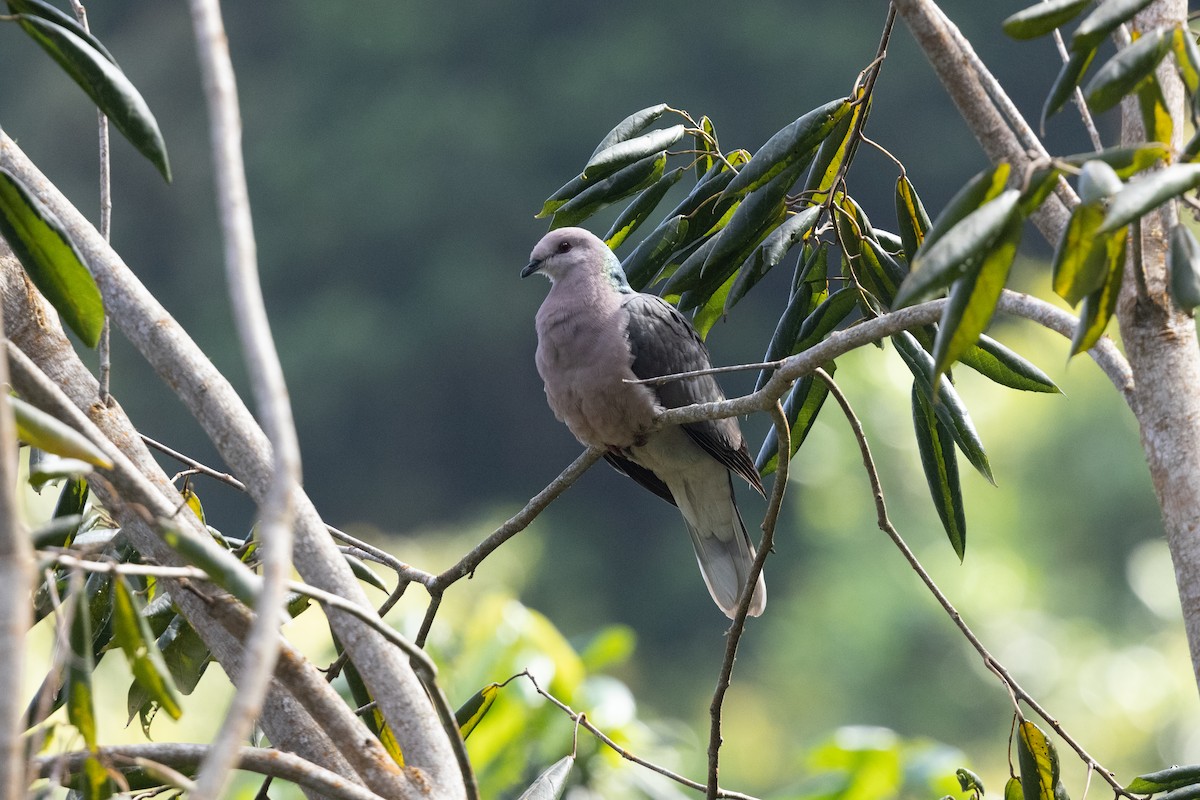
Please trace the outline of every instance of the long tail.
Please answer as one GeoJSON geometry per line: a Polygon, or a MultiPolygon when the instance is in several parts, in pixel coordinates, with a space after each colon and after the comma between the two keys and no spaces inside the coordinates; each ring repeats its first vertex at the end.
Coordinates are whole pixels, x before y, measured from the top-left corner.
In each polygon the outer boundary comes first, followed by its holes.
{"type": "MultiPolygon", "coordinates": [[[[735,502],[731,480],[724,496],[692,497],[679,503],[705,583],[714,601],[729,618],[734,617],[741,592],[748,581],[755,553],[735,502]]],[[[765,578],[760,573],[748,610],[750,616],[762,615],[766,602],[765,578]]]]}

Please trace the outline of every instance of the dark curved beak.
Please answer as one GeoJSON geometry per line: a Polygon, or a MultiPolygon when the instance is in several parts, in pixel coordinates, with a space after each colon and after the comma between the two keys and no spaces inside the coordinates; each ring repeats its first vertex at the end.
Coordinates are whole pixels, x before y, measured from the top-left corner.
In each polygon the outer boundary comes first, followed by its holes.
{"type": "Polygon", "coordinates": [[[542,262],[541,260],[533,260],[521,270],[520,275],[521,278],[525,278],[535,273],[540,269],[542,262]]]}

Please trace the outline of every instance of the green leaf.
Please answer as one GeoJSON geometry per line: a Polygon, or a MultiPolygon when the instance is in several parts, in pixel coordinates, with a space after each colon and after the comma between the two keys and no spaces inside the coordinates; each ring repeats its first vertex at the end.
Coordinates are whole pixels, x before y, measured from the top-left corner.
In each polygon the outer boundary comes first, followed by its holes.
{"type": "Polygon", "coordinates": [[[930,233],[912,265],[912,270],[901,286],[894,301],[897,308],[909,305],[950,284],[969,268],[969,262],[986,257],[995,242],[1003,236],[1010,227],[1013,219],[1018,219],[1017,206],[1020,195],[1019,190],[1013,189],[1004,192],[962,217],[955,226],[936,239],[930,233]]]}
{"type": "Polygon", "coordinates": [[[83,520],[83,516],[79,514],[57,516],[32,530],[30,536],[35,549],[64,548],[68,546],[76,534],[83,520]]]}
{"type": "Polygon", "coordinates": [[[190,695],[198,684],[212,658],[211,653],[198,634],[182,615],[176,615],[159,638],[157,644],[177,689],[184,695],[190,695]]]}
{"type": "Polygon", "coordinates": [[[1129,21],[1140,11],[1150,4],[1153,0],[1103,0],[1097,8],[1080,22],[1072,37],[1070,47],[1073,52],[1092,50],[1101,44],[1106,37],[1120,25],[1129,21]]]}
{"type": "Polygon", "coordinates": [[[1095,112],[1102,112],[1114,106],[1148,76],[1152,75],[1157,66],[1171,49],[1172,29],[1162,28],[1143,35],[1121,50],[1098,70],[1084,91],[1089,107],[1095,112]]]}
{"type": "Polygon", "coordinates": [[[615,126],[601,141],[590,156],[589,161],[604,151],[639,134],[656,121],[665,113],[670,110],[668,104],[661,103],[640,110],[628,116],[615,126]]]}
{"type": "Polygon", "coordinates": [[[726,196],[732,198],[752,191],[764,185],[785,170],[797,166],[802,170],[814,156],[818,146],[834,129],[838,123],[851,109],[850,100],[843,98],[827,103],[805,114],[769,138],[723,192],[726,196]]]}
{"type": "Polygon", "coordinates": [[[748,194],[736,208],[728,221],[716,237],[716,242],[706,257],[703,272],[706,281],[712,281],[718,274],[723,279],[732,273],[742,263],[749,251],[761,241],[772,228],[781,223],[786,213],[785,196],[800,175],[801,167],[794,166],[776,174],[769,182],[748,194]]]}
{"type": "Polygon", "coordinates": [[[1068,164],[1081,167],[1092,161],[1102,161],[1112,167],[1119,178],[1126,180],[1136,173],[1144,170],[1168,159],[1171,151],[1167,145],[1156,142],[1144,144],[1112,147],[1096,152],[1083,153],[1065,157],[1060,160],[1068,164]]]}
{"type": "Polygon", "coordinates": [[[718,320],[722,319],[729,294],[737,278],[736,270],[706,299],[698,305],[699,301],[695,296],[699,291],[693,292],[692,296],[686,295],[680,298],[679,307],[684,308],[696,308],[693,320],[693,327],[702,340],[706,339],[708,333],[718,320]]]}
{"type": "Polygon", "coordinates": [[[1108,234],[1101,234],[1099,230],[1106,210],[1100,201],[1089,203],[1082,203],[1074,209],[1055,254],[1052,283],[1054,291],[1070,305],[1075,306],[1086,296],[1098,290],[1106,281],[1116,250],[1122,247],[1126,232],[1125,226],[1108,234]]]}
{"type": "Polygon", "coordinates": [[[959,361],[994,382],[1007,387],[1020,390],[1047,393],[1057,393],[1061,391],[1047,375],[1034,365],[995,340],[985,336],[981,336],[976,346],[969,349],[960,357],[959,361]]]}
{"type": "Polygon", "coordinates": [[[583,174],[589,178],[596,178],[616,171],[628,165],[651,156],[659,155],[682,139],[685,133],[684,125],[678,124],[669,128],[653,131],[634,138],[620,141],[594,154],[585,167],[583,174]]]}
{"type": "Polygon", "coordinates": [[[817,150],[808,174],[802,193],[806,200],[814,205],[822,205],[834,188],[834,182],[843,165],[854,158],[860,138],[852,136],[858,120],[869,113],[870,99],[853,104],[851,113],[842,116],[823,141],[817,150]]]}
{"type": "Polygon", "coordinates": [[[1034,38],[1047,34],[1076,17],[1092,0],[1051,0],[1035,4],[1006,18],[1002,24],[1003,30],[1012,38],[1021,40],[1034,38]]]}
{"type": "MultiPolygon", "coordinates": [[[[147,622],[138,609],[131,591],[124,577],[117,573],[113,586],[113,629],[114,639],[125,655],[136,683],[144,689],[151,700],[165,710],[176,721],[183,715],[170,674],[147,622]]],[[[129,709],[129,721],[135,717],[143,705],[140,701],[136,706],[131,703],[129,709]]]]}
{"type": "Polygon", "coordinates": [[[1017,746],[1021,788],[1024,800],[1055,800],[1059,795],[1060,773],[1059,760],[1054,745],[1034,723],[1023,719],[1018,728],[1017,746]]]}
{"type": "Polygon", "coordinates": [[[166,520],[159,520],[162,532],[163,539],[167,545],[178,553],[189,563],[205,571],[213,582],[248,606],[253,607],[257,597],[257,588],[248,569],[232,558],[222,558],[218,555],[228,552],[214,547],[211,540],[204,541],[185,533],[166,520]]]}
{"type": "Polygon", "coordinates": [[[662,177],[666,161],[666,153],[659,153],[639,160],[590,185],[584,190],[561,205],[554,213],[551,223],[551,229],[576,225],[609,205],[653,184],[662,177]]]}
{"type": "Polygon", "coordinates": [[[953,437],[936,415],[928,399],[914,383],[911,394],[912,412],[915,431],[922,466],[934,505],[952,546],[960,561],[964,558],[966,533],[965,515],[953,437]]]}
{"type": "Polygon", "coordinates": [[[1168,260],[1170,275],[1170,290],[1173,299],[1178,306],[1188,311],[1200,306],[1200,243],[1192,232],[1183,224],[1176,224],[1171,233],[1168,260]]]}
{"type": "Polygon", "coordinates": [[[1132,794],[1150,794],[1167,791],[1200,784],[1200,765],[1186,765],[1172,767],[1136,777],[1125,789],[1132,794]]]}
{"type": "Polygon", "coordinates": [[[1004,800],[1023,800],[1020,779],[1016,777],[1011,777],[1006,783],[1004,793],[1004,800]]]}
{"type": "MultiPolygon", "coordinates": [[[[943,312],[933,350],[935,366],[935,379],[949,369],[950,365],[975,344],[990,322],[1014,260],[1022,229],[1022,219],[1017,214],[1010,214],[1008,221],[981,259],[973,260],[966,273],[956,281],[951,290],[949,300],[943,312]]],[[[948,236],[943,243],[951,241],[948,236]]]]}
{"type": "Polygon", "coordinates": [[[661,296],[680,295],[697,287],[701,281],[701,274],[708,254],[717,241],[716,237],[711,237],[697,247],[683,260],[666,281],[661,290],[661,296]]]}
{"type": "Polygon", "coordinates": [[[1092,48],[1072,52],[1068,59],[1060,69],[1043,106],[1040,120],[1041,128],[1045,127],[1046,120],[1059,111],[1073,95],[1081,80],[1095,56],[1096,50],[1092,48]]]}
{"type": "Polygon", "coordinates": [[[1098,233],[1107,233],[1127,225],[1164,202],[1200,185],[1200,164],[1173,164],[1131,182],[1113,198],[1098,233]]]}
{"type": "Polygon", "coordinates": [[[604,239],[611,249],[616,249],[635,231],[639,228],[654,210],[665,195],[681,177],[685,168],[679,167],[661,176],[653,185],[643,191],[630,203],[613,224],[604,239]]]}
{"type": "Polygon", "coordinates": [[[102,468],[111,468],[113,464],[103,451],[84,435],[56,418],[18,398],[9,396],[9,401],[16,421],[18,437],[24,442],[40,449],[66,458],[77,459],[102,468]]]}
{"type": "Polygon", "coordinates": [[[1118,231],[1111,235],[1114,246],[1108,250],[1109,258],[1105,282],[1100,288],[1085,297],[1080,312],[1080,320],[1072,340],[1071,356],[1089,350],[1104,333],[1110,319],[1115,312],[1123,275],[1127,237],[1118,231]]]}
{"type": "Polygon", "coordinates": [[[1147,139],[1152,141],[1169,142],[1173,140],[1173,131],[1174,123],[1156,75],[1152,74],[1143,79],[1135,89],[1143,124],[1147,139]]]}
{"type": "Polygon", "coordinates": [[[57,22],[42,16],[21,14],[18,19],[21,26],[68,74],[85,92],[125,138],[154,165],[169,183],[171,176],[165,145],[156,120],[142,96],[105,51],[96,49],[90,42],[57,22]]]}
{"type": "Polygon", "coordinates": [[[7,5],[11,13],[41,17],[57,24],[73,33],[110,61],[116,64],[115,59],[103,44],[85,28],[75,18],[43,0],[7,0],[7,5]]]}
{"type": "Polygon", "coordinates": [[[387,592],[389,591],[388,587],[380,577],[361,559],[349,553],[344,553],[343,555],[356,578],[382,591],[387,592]]]}
{"type": "Polygon", "coordinates": [[[981,796],[986,793],[983,782],[979,776],[970,770],[964,768],[956,769],[956,776],[962,791],[969,791],[974,792],[981,796]]]}
{"type": "Polygon", "coordinates": [[[688,219],[681,215],[677,215],[668,219],[655,230],[644,238],[630,255],[621,263],[628,281],[635,290],[640,291],[652,282],[657,276],[670,257],[678,248],[688,231],[688,219]]]}
{"type": "Polygon", "coordinates": [[[545,200],[540,211],[535,215],[535,219],[541,219],[549,216],[571,199],[595,182],[586,178],[582,175],[578,175],[559,188],[545,200]]]}
{"type": "Polygon", "coordinates": [[[903,174],[898,178],[895,193],[895,201],[899,231],[906,260],[911,264],[928,231],[931,227],[931,222],[921,201],[907,175],[903,174]]]}
{"type": "Polygon", "coordinates": [[[915,384],[931,402],[934,412],[950,434],[958,448],[973,466],[990,482],[995,484],[986,453],[965,406],[948,378],[944,375],[939,378],[935,397],[933,380],[933,359],[912,334],[905,331],[892,336],[893,344],[915,378],[915,384]]]}
{"type": "Polygon", "coordinates": [[[840,212],[835,214],[835,220],[838,230],[838,239],[844,255],[843,273],[867,294],[859,293],[864,306],[864,313],[875,313],[882,309],[873,306],[879,304],[890,307],[897,291],[905,276],[905,271],[875,237],[874,230],[862,209],[848,196],[840,195],[835,206],[840,212]],[[867,295],[879,302],[868,305],[867,295]]]}
{"type": "Polygon", "coordinates": [[[715,133],[715,129],[711,120],[708,116],[703,116],[699,122],[699,129],[704,135],[697,133],[693,134],[696,149],[698,153],[695,163],[696,174],[698,180],[702,179],[709,170],[718,162],[720,152],[715,133]]]}
{"type": "Polygon", "coordinates": [[[93,469],[92,465],[82,460],[70,458],[63,458],[50,454],[44,454],[42,458],[30,461],[29,484],[36,492],[40,492],[46,483],[66,478],[74,478],[88,475],[93,469]]]}
{"type": "Polygon", "coordinates": [[[459,727],[462,738],[466,740],[494,703],[501,685],[493,682],[489,684],[475,694],[455,712],[456,723],[459,727]]]}
{"type": "MultiPolygon", "coordinates": [[[[783,313],[779,319],[762,361],[771,362],[779,360],[789,355],[796,340],[802,324],[824,297],[817,295],[811,282],[802,281],[793,292],[783,313]]],[[[755,391],[761,389],[775,371],[768,368],[760,371],[755,386],[755,391]]],[[[813,251],[808,260],[824,259],[827,252],[827,245],[822,244],[813,251]]],[[[822,290],[822,295],[827,295],[827,291],[822,290]]]]}
{"type": "Polygon", "coordinates": [[[928,249],[967,216],[991,200],[999,196],[1003,190],[1011,172],[1011,166],[1005,161],[993,168],[987,169],[977,174],[969,181],[951,198],[925,235],[922,246],[928,249]]]}
{"type": "Polygon", "coordinates": [[[518,800],[556,800],[561,796],[574,761],[574,755],[568,755],[561,759],[543,772],[527,790],[521,794],[518,800]]]}
{"type": "Polygon", "coordinates": [[[65,323],[89,347],[96,347],[104,322],[104,309],[99,291],[91,274],[61,221],[13,175],[0,167],[0,234],[8,241],[33,283],[59,313],[65,323]]]}
{"type": "MultiPolygon", "coordinates": [[[[790,450],[789,459],[794,456],[810,432],[829,393],[829,389],[826,383],[813,375],[808,375],[796,382],[784,402],[783,409],[790,425],[790,450]]],[[[767,433],[756,460],[756,468],[763,477],[774,472],[778,466],[778,441],[774,428],[767,433]]],[[[823,367],[831,376],[836,371],[834,363],[830,362],[823,367]]]]}
{"type": "Polygon", "coordinates": [[[796,354],[810,348],[822,340],[847,319],[853,311],[857,300],[857,290],[853,287],[847,286],[831,294],[804,320],[790,354],[796,354]]]}
{"type": "Polygon", "coordinates": [[[98,747],[97,724],[94,709],[92,675],[95,668],[93,645],[92,612],[86,591],[74,591],[72,595],[72,601],[69,605],[71,615],[69,638],[71,657],[67,659],[65,682],[67,713],[69,722],[76,728],[89,751],[96,752],[98,747]]]}
{"type": "Polygon", "coordinates": [[[819,206],[813,206],[789,217],[762,240],[762,242],[741,265],[738,270],[738,278],[728,296],[724,309],[726,313],[773,268],[784,258],[790,249],[811,233],[822,210],[819,206]]]}
{"type": "Polygon", "coordinates": [[[1182,79],[1188,94],[1195,96],[1200,90],[1200,50],[1193,35],[1184,26],[1176,26],[1171,31],[1171,47],[1182,79]]]}

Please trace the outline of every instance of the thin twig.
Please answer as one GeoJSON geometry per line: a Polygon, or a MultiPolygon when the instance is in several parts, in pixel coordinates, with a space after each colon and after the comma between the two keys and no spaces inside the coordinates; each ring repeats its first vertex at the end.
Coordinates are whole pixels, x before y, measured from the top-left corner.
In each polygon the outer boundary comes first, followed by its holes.
{"type": "Polygon", "coordinates": [[[1096,771],[1112,787],[1116,794],[1133,799],[1116,778],[1097,761],[1034,699],[990,653],[948,598],[940,589],[894,526],[890,520],[881,483],[862,425],[847,399],[835,382],[821,370],[816,374],[824,381],[846,417],[860,450],[876,507],[878,527],[888,536],[954,624],[980,656],[985,666],[998,677],[1002,684],[1011,695],[1025,703],[1055,731],[1068,746],[1072,748],[1091,770],[1096,771]]]}
{"type": "Polygon", "coordinates": [[[187,465],[198,473],[225,483],[240,491],[246,492],[246,485],[231,475],[216,470],[143,434],[140,439],[147,445],[187,465]]]}
{"type": "MultiPolygon", "coordinates": [[[[1081,87],[1076,85],[1073,95],[1073,100],[1079,112],[1081,119],[1094,150],[1098,151],[1103,148],[1103,143],[1085,98],[1081,87]]],[[[1055,28],[1052,35],[1058,52],[1062,61],[1067,62],[1070,56],[1066,47],[1060,30],[1055,28]]]]}
{"type": "Polygon", "coordinates": [[[333,537],[352,546],[379,563],[396,572],[399,577],[406,581],[415,582],[428,586],[433,584],[437,579],[432,574],[414,567],[402,561],[386,551],[336,528],[327,524],[326,528],[333,537]]]}

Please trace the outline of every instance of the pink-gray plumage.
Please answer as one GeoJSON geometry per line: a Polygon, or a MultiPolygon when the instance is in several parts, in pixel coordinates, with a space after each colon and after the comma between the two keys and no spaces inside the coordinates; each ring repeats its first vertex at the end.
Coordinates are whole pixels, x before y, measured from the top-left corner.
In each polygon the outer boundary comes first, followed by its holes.
{"type": "MultiPolygon", "coordinates": [[[[629,285],[617,258],[603,241],[581,228],[562,228],[549,232],[535,247],[521,277],[540,272],[551,280],[551,288],[536,317],[538,340],[536,362],[553,413],[583,444],[605,448],[608,463],[663,499],[678,506],[686,522],[704,580],[715,602],[730,618],[735,614],[738,597],[747,581],[755,553],[735,502],[730,471],[736,472],[761,494],[763,487],[734,417],[651,430],[661,409],[726,399],[712,375],[679,380],[658,386],[631,384],[626,381],[709,368],[708,351],[684,316],[659,297],[635,292],[629,285]]],[[[766,603],[765,582],[760,574],[749,608],[750,615],[761,615],[766,603]]]]}

